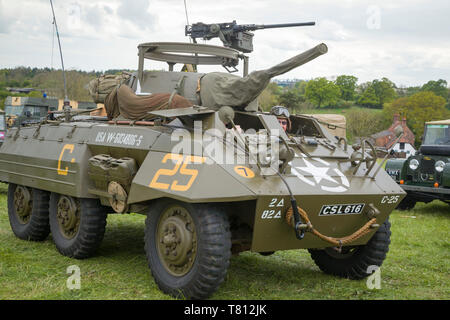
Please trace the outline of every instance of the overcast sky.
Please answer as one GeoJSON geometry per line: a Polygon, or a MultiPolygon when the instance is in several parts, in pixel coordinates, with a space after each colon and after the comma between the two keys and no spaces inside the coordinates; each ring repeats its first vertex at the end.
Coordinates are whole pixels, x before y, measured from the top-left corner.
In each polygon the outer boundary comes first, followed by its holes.
{"type": "MultiPolygon", "coordinates": [[[[315,21],[317,26],[282,29],[259,30],[254,33],[254,52],[250,54],[250,70],[264,69],[323,42],[329,47],[327,54],[278,78],[291,78],[308,79],[324,76],[330,78],[343,74],[355,75],[362,82],[388,77],[399,86],[421,85],[429,80],[445,79],[450,85],[450,0],[394,0],[388,1],[338,0],[186,0],[189,23],[202,22],[207,23],[236,21],[242,24],[261,24],[315,21]]],[[[144,42],[177,41],[188,41],[184,34],[185,18],[184,0],[53,0],[61,39],[66,69],[97,70],[137,68],[137,45],[144,42]]],[[[61,68],[56,40],[53,36],[51,7],[49,0],[0,0],[0,68],[10,68],[20,66],[61,68]],[[54,41],[52,60],[52,46],[54,41]]],[[[208,44],[220,44],[217,39],[208,44]]]]}

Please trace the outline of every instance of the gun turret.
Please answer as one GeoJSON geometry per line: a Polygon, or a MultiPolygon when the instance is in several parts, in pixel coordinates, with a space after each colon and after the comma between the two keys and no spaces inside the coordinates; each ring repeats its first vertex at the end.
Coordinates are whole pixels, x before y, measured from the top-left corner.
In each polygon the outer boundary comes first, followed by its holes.
{"type": "Polygon", "coordinates": [[[197,38],[201,38],[207,40],[217,37],[223,42],[224,46],[233,48],[242,52],[248,53],[253,51],[253,45],[252,43],[254,34],[248,31],[254,31],[262,29],[308,26],[315,25],[315,22],[294,23],[261,25],[253,24],[238,25],[235,20],[233,22],[229,23],[205,24],[201,22],[185,26],[185,35],[191,37],[195,43],[197,38]]]}

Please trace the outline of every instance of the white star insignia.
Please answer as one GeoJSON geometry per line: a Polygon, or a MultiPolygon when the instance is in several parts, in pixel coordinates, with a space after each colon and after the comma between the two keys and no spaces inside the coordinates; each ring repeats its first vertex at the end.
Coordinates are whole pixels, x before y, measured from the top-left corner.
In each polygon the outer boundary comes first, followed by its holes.
{"type": "Polygon", "coordinates": [[[329,175],[327,173],[330,168],[328,167],[317,167],[312,164],[305,159],[302,160],[306,163],[306,167],[297,167],[295,168],[308,173],[314,178],[314,179],[318,185],[322,180],[324,180],[329,181],[338,184],[338,182],[333,178],[329,175]]]}

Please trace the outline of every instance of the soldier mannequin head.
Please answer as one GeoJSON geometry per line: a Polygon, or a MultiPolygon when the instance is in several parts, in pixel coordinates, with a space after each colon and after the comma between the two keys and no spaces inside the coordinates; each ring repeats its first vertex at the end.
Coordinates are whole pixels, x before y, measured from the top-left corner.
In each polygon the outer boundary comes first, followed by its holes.
{"type": "Polygon", "coordinates": [[[289,120],[290,114],[287,108],[283,106],[278,106],[280,105],[272,107],[271,112],[271,114],[275,115],[277,118],[282,128],[286,131],[290,129],[290,118],[289,120]]]}

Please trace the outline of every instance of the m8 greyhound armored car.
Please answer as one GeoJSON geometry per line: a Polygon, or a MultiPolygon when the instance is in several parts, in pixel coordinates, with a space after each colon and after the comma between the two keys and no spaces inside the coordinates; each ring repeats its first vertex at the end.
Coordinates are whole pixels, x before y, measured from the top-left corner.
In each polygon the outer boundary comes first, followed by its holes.
{"type": "Polygon", "coordinates": [[[147,215],[145,235],[145,251],[153,277],[162,291],[177,297],[203,299],[213,295],[225,278],[231,254],[249,250],[266,255],[278,250],[308,249],[315,263],[326,273],[361,280],[383,263],[390,244],[389,215],[406,194],[376,162],[376,152],[370,142],[363,140],[360,145],[349,146],[345,138],[332,136],[315,118],[290,114],[288,130],[283,130],[275,116],[258,110],[257,98],[272,77],[293,69],[327,52],[326,44],[321,44],[273,67],[248,74],[245,64],[243,77],[219,72],[206,73],[173,71],[175,64],[237,66],[241,59],[247,64],[248,58],[235,49],[203,44],[158,42],[139,45],[139,67],[137,73],[119,83],[105,101],[109,118],[73,115],[66,109],[63,117],[45,121],[37,125],[10,129],[0,150],[0,179],[8,183],[8,212],[13,233],[23,240],[43,241],[50,233],[60,254],[78,259],[89,258],[101,246],[108,213],[141,213],[147,215]],[[167,61],[170,71],[144,71],[144,59],[167,61]],[[144,104],[151,105],[148,111],[140,112],[144,104]]]}

